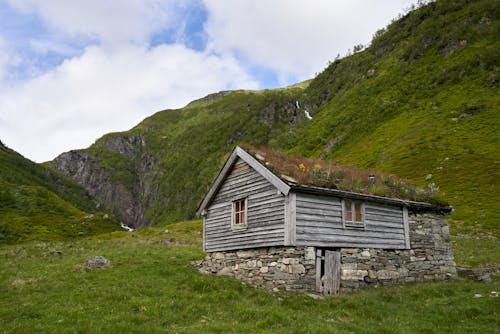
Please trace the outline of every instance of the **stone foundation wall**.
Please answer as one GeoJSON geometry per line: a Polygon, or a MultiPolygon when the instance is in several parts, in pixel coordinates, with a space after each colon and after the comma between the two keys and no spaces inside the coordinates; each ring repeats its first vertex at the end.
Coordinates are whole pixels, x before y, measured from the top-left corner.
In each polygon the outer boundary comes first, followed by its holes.
{"type": "Polygon", "coordinates": [[[244,282],[254,286],[276,291],[279,289],[288,290],[315,291],[315,251],[314,247],[269,247],[263,248],[237,251],[217,252],[209,253],[202,263],[201,271],[207,273],[213,273],[219,275],[234,277],[244,282]]]}
{"type": "MultiPolygon", "coordinates": [[[[410,242],[411,250],[396,250],[365,248],[342,248],[332,249],[341,252],[340,288],[342,292],[364,287],[436,280],[442,280],[457,277],[456,267],[453,257],[447,222],[443,215],[428,213],[409,213],[410,242]]],[[[290,290],[315,291],[316,287],[316,247],[269,247],[255,249],[209,253],[201,265],[202,272],[234,277],[251,285],[275,291],[279,289],[290,290]]]]}

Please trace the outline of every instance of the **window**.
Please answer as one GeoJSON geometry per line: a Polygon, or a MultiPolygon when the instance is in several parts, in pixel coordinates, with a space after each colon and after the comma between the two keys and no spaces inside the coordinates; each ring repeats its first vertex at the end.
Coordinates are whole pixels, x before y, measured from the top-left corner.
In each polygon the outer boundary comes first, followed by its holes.
{"type": "Polygon", "coordinates": [[[364,228],[364,207],[363,203],[355,201],[347,200],[343,200],[343,221],[344,227],[360,228],[364,228]]]}
{"type": "Polygon", "coordinates": [[[247,199],[245,198],[243,199],[239,199],[233,202],[232,217],[232,228],[246,228],[247,224],[247,199]]]}

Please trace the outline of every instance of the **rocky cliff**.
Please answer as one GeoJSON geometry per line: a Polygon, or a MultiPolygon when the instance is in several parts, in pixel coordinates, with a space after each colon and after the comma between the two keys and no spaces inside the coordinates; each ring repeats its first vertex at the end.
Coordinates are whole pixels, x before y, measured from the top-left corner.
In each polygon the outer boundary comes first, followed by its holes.
{"type": "Polygon", "coordinates": [[[127,225],[137,227],[156,223],[160,218],[173,220],[191,218],[204,191],[208,186],[213,173],[218,169],[225,153],[241,140],[248,140],[253,142],[260,137],[263,143],[267,143],[268,133],[278,133],[278,129],[284,130],[306,120],[299,104],[292,97],[301,91],[293,90],[263,92],[221,92],[193,102],[183,109],[162,111],[146,120],[131,131],[106,135],[88,149],[63,153],[51,162],[51,166],[87,189],[90,194],[98,200],[101,205],[115,214],[127,225]],[[227,105],[227,98],[234,100],[234,104],[227,105]],[[203,172],[204,168],[210,170],[210,176],[203,172]],[[170,122],[165,122],[165,116],[170,122]]]}

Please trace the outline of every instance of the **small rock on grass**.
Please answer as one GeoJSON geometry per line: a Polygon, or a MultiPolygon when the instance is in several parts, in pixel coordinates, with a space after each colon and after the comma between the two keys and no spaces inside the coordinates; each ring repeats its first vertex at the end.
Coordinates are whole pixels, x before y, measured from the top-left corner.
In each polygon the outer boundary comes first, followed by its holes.
{"type": "Polygon", "coordinates": [[[324,296],[318,294],[308,293],[306,295],[311,298],[316,299],[314,300],[319,300],[324,299],[324,296]]]}
{"type": "Polygon", "coordinates": [[[101,269],[109,266],[110,265],[110,261],[102,256],[95,256],[90,258],[83,262],[83,266],[87,269],[101,269]]]}

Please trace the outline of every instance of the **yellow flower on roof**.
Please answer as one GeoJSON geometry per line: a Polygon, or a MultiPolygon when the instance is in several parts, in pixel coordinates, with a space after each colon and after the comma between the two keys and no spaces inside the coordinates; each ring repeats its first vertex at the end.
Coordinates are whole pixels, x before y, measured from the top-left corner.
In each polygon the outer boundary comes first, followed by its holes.
{"type": "Polygon", "coordinates": [[[306,166],[302,163],[298,165],[299,169],[304,172],[306,171],[306,166]]]}

